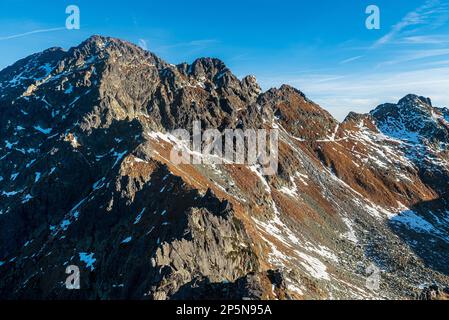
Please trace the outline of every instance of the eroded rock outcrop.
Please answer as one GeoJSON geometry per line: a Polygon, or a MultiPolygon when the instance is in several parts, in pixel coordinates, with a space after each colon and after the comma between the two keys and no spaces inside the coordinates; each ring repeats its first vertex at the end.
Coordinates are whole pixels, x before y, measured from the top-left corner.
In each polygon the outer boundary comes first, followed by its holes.
{"type": "Polygon", "coordinates": [[[262,92],[254,76],[238,79],[219,59],[201,58],[189,64],[172,65],[132,44],[117,39],[95,36],[67,51],[56,47],[26,58],[0,72],[0,135],[4,137],[0,148],[0,297],[5,299],[22,298],[57,299],[308,299],[416,298],[417,288],[432,282],[442,288],[448,286],[449,225],[448,220],[448,109],[432,107],[429,99],[410,95],[395,104],[384,104],[367,115],[351,114],[341,123],[295,88],[287,86],[262,92]],[[180,128],[191,130],[194,121],[200,121],[203,129],[279,129],[279,161],[277,175],[263,176],[257,166],[226,164],[174,164],[169,153],[177,142],[169,130],[180,128]],[[64,283],[68,265],[77,265],[81,272],[81,290],[66,290],[64,283]],[[367,278],[378,269],[379,288],[367,285],[367,278]]]}

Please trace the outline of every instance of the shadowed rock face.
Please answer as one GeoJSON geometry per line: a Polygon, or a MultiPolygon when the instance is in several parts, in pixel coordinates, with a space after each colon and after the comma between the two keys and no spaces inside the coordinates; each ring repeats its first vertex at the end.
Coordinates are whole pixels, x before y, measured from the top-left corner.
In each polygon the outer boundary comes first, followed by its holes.
{"type": "Polygon", "coordinates": [[[448,145],[449,111],[431,106],[430,99],[409,95],[394,104],[383,104],[365,116],[352,113],[341,123],[295,88],[287,86],[262,92],[253,75],[239,80],[219,59],[201,58],[190,64],[171,65],[132,44],[117,39],[95,36],[68,51],[53,48],[26,58],[0,72],[0,243],[0,297],[4,299],[25,298],[54,299],[226,299],[412,298],[422,296],[420,289],[432,284],[448,288],[449,217],[447,205],[449,160],[448,145]],[[233,165],[176,165],[170,161],[170,152],[176,142],[168,131],[179,128],[191,130],[194,121],[201,121],[202,128],[233,129],[279,129],[279,167],[277,175],[263,177],[255,166],[233,165]],[[69,265],[79,266],[81,274],[81,290],[65,289],[66,269],[69,265]],[[367,269],[370,265],[380,269],[379,291],[366,286],[367,269]]]}
{"type": "Polygon", "coordinates": [[[448,143],[449,139],[448,131],[449,127],[444,110],[433,107],[430,99],[410,94],[403,98],[396,104],[385,104],[378,107],[371,113],[376,120],[381,130],[390,136],[393,136],[403,140],[406,139],[411,142],[415,142],[430,141],[448,143]]]}

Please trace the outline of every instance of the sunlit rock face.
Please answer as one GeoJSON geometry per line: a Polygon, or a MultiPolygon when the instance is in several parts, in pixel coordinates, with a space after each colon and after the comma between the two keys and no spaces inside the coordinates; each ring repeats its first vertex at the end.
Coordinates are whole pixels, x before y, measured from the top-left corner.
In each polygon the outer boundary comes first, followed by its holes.
{"type": "Polygon", "coordinates": [[[432,106],[430,99],[408,94],[396,104],[384,104],[365,115],[352,113],[341,123],[295,88],[287,86],[262,92],[254,76],[248,76],[240,80],[219,59],[201,58],[189,64],[172,65],[132,44],[117,39],[95,36],[68,51],[53,48],[26,58],[0,72],[0,297],[4,299],[25,298],[57,299],[354,299],[425,298],[442,296],[449,284],[449,206],[447,202],[449,186],[449,110],[432,106]],[[191,131],[195,121],[199,121],[204,129],[277,129],[279,133],[279,154],[277,175],[264,176],[257,166],[229,164],[176,164],[171,159],[171,150],[179,142],[170,132],[179,128],[191,131]],[[65,270],[70,265],[79,266],[82,290],[67,290],[65,270]]]}

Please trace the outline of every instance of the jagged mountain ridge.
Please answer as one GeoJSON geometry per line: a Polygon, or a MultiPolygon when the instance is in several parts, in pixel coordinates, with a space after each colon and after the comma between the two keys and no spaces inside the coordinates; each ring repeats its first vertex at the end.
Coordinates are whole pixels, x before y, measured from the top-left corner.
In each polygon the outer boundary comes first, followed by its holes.
{"type": "Polygon", "coordinates": [[[5,140],[1,147],[0,188],[0,280],[0,296],[7,298],[109,298],[162,299],[214,297],[267,299],[304,298],[409,298],[429,283],[447,286],[448,208],[445,198],[448,189],[447,110],[432,107],[429,99],[410,95],[395,104],[381,105],[368,115],[351,114],[341,124],[298,90],[288,86],[262,92],[253,76],[239,80],[220,60],[204,58],[189,64],[171,65],[132,44],[117,39],[95,36],[66,52],[56,48],[26,58],[0,72],[0,131],[5,140]],[[194,120],[200,120],[204,128],[280,128],[278,176],[262,177],[256,168],[234,165],[175,165],[169,161],[169,152],[175,141],[167,132],[177,128],[190,129],[194,120]],[[82,273],[82,287],[89,290],[67,291],[64,286],[65,265],[80,265],[82,273]],[[366,288],[366,267],[372,263],[382,270],[381,290],[377,292],[366,288]]]}

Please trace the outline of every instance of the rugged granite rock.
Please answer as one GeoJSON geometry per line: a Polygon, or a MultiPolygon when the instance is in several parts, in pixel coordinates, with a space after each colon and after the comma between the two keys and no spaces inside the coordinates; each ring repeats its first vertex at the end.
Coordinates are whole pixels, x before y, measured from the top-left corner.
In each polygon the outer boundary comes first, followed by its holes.
{"type": "Polygon", "coordinates": [[[445,289],[440,288],[436,285],[431,285],[431,286],[424,288],[421,293],[418,294],[416,298],[419,300],[448,300],[449,298],[449,288],[443,288],[445,289]]]}
{"type": "Polygon", "coordinates": [[[408,299],[444,296],[420,292],[431,285],[443,288],[449,287],[449,148],[449,110],[432,106],[430,99],[409,95],[394,104],[385,104],[364,115],[352,113],[341,123],[295,88],[287,86],[262,92],[254,76],[239,79],[218,59],[202,58],[190,64],[172,65],[132,44],[117,39],[95,36],[68,51],[53,48],[26,58],[0,72],[0,244],[0,297],[4,299],[28,298],[49,299],[355,299],[408,299]],[[231,129],[279,129],[279,165],[277,175],[263,176],[258,167],[232,164],[176,164],[170,160],[170,152],[179,142],[169,131],[180,128],[191,131],[194,121],[200,121],[202,128],[231,129]],[[65,283],[68,265],[79,266],[81,274],[81,290],[67,290],[65,283]]]}

